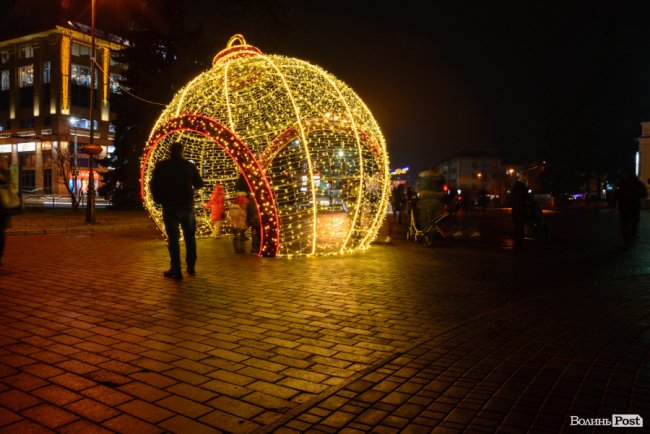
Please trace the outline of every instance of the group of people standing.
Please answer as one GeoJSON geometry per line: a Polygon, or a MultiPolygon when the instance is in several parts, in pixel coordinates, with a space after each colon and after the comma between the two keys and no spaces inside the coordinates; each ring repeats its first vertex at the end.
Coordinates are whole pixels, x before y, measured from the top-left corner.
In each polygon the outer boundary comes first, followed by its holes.
{"type": "Polygon", "coordinates": [[[390,204],[394,218],[394,223],[399,224],[408,224],[409,222],[411,210],[416,208],[418,197],[416,192],[410,185],[400,184],[394,188],[391,193],[390,204]]]}
{"type": "MultiPolygon", "coordinates": [[[[630,247],[636,239],[642,206],[642,201],[647,198],[648,194],[646,186],[635,174],[629,172],[622,175],[614,192],[614,205],[618,212],[621,235],[625,248],[630,247]]],[[[521,177],[514,184],[511,191],[511,214],[514,226],[514,244],[516,248],[522,246],[525,233],[525,226],[528,221],[542,218],[541,209],[530,191],[525,178],[521,177]]]]}
{"type": "MultiPolygon", "coordinates": [[[[189,275],[194,275],[197,260],[196,237],[196,218],[194,208],[194,193],[205,185],[196,165],[185,159],[183,143],[175,142],[170,145],[170,158],[156,163],[149,186],[154,202],[162,207],[163,222],[168,240],[168,250],[170,258],[170,268],[163,273],[166,278],[183,279],[180,251],[180,234],[182,230],[185,247],[185,255],[186,270],[189,275]]],[[[228,223],[233,231],[233,246],[236,253],[244,253],[244,245],[247,229],[251,227],[251,254],[260,250],[260,235],[259,216],[256,205],[242,175],[236,185],[237,193],[226,214],[226,199],[223,186],[219,184],[215,185],[210,198],[205,204],[205,208],[209,210],[212,227],[212,235],[216,238],[221,238],[223,222],[228,218],[228,223]]]]}

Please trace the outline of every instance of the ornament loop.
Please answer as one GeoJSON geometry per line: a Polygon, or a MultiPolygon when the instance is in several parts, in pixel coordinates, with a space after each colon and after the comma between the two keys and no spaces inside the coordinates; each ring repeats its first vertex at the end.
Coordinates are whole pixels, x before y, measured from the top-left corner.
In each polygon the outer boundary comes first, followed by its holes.
{"type": "Polygon", "coordinates": [[[213,58],[212,63],[213,66],[220,62],[229,61],[240,58],[261,55],[261,51],[255,47],[247,45],[243,35],[239,34],[234,34],[229,40],[225,49],[220,52],[213,58]]]}
{"type": "Polygon", "coordinates": [[[227,48],[231,48],[236,42],[239,42],[239,45],[246,45],[246,42],[242,34],[234,34],[229,40],[227,44],[227,48]]]}

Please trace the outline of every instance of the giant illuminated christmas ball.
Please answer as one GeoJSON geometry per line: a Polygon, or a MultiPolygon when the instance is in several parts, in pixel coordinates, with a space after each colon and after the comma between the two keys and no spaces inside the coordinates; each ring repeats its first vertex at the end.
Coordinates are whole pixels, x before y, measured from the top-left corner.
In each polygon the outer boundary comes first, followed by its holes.
{"type": "Polygon", "coordinates": [[[226,195],[226,209],[236,194],[238,181],[242,174],[258,211],[261,230],[260,256],[314,255],[353,252],[366,249],[376,237],[384,218],[390,193],[390,177],[385,140],[371,112],[350,87],[322,69],[304,61],[277,55],[265,55],[257,48],[247,44],[242,35],[234,35],[223,50],[214,57],[211,68],[190,81],[173,99],[156,122],[145,149],[141,167],[141,192],[145,207],[163,234],[162,209],[152,201],[149,184],[155,163],[168,157],[171,143],[178,140],[185,144],[185,157],[197,165],[206,183],[205,188],[195,194],[195,209],[197,217],[197,237],[211,237],[209,213],[204,206],[216,184],[223,185],[226,195]]]}

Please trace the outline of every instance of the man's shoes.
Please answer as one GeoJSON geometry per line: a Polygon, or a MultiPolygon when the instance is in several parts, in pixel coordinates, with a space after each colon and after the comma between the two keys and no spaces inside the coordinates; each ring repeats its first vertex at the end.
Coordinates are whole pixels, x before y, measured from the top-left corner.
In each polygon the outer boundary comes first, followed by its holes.
{"type": "Polygon", "coordinates": [[[175,271],[170,269],[164,272],[164,276],[170,278],[177,280],[179,280],[183,279],[183,276],[181,272],[179,271],[175,271]]]}
{"type": "Polygon", "coordinates": [[[190,275],[194,276],[196,274],[195,269],[194,267],[189,267],[188,265],[187,269],[187,273],[190,275]]]}

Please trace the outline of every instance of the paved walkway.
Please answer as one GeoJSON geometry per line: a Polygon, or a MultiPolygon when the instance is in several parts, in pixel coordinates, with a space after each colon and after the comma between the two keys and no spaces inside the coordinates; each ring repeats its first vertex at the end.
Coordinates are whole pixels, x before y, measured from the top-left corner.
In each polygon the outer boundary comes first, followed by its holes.
{"type": "Polygon", "coordinates": [[[628,250],[619,250],[615,214],[612,210],[560,212],[549,216],[553,236],[546,244],[528,239],[521,252],[509,248],[508,220],[496,214],[467,216],[466,229],[482,233],[480,238],[453,239],[440,248],[427,248],[398,238],[392,245],[377,244],[361,255],[266,260],[249,255],[234,255],[229,240],[200,239],[197,275],[178,282],[161,277],[168,259],[164,243],[152,228],[109,231],[111,225],[99,223],[92,231],[50,229],[46,235],[23,236],[17,220],[0,273],[0,432],[248,433],[551,432],[582,432],[569,424],[572,418],[611,418],[612,414],[640,414],[650,424],[650,279],[646,275],[650,261],[650,213],[644,212],[639,244],[628,250]]]}

